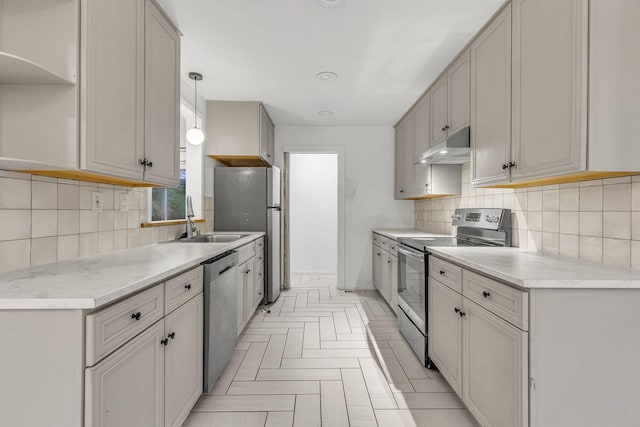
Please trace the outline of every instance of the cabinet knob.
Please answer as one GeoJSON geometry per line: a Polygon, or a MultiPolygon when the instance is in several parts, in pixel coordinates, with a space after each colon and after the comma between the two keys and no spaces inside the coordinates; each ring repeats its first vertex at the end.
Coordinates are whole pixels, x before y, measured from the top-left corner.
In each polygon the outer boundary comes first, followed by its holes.
{"type": "Polygon", "coordinates": [[[508,167],[509,169],[513,168],[517,168],[517,164],[514,162],[509,162],[508,167]]]}
{"type": "Polygon", "coordinates": [[[445,271],[444,270],[440,270],[439,273],[439,274],[444,276],[445,275],[445,271]]]}
{"type": "Polygon", "coordinates": [[[484,298],[488,298],[490,296],[490,292],[486,291],[483,291],[482,294],[484,298]]]}
{"type": "Polygon", "coordinates": [[[378,253],[377,252],[377,256],[380,256],[382,254],[378,253]]]}
{"type": "Polygon", "coordinates": [[[188,290],[190,290],[192,286],[190,285],[192,284],[187,284],[186,286],[185,284],[185,289],[188,290]]]}
{"type": "Polygon", "coordinates": [[[466,316],[465,315],[467,314],[463,311],[461,309],[459,313],[460,317],[466,316]]]}
{"type": "Polygon", "coordinates": [[[454,311],[456,314],[459,314],[461,310],[456,307],[455,306],[454,311]]]}
{"type": "Polygon", "coordinates": [[[505,170],[509,167],[508,164],[504,163],[503,165],[502,163],[502,169],[505,170]]]}
{"type": "Polygon", "coordinates": [[[139,159],[139,163],[141,166],[145,166],[146,164],[146,159],[139,159]]]}
{"type": "Polygon", "coordinates": [[[175,339],[176,334],[174,333],[176,332],[173,332],[168,334],[168,338],[175,339]]]}
{"type": "Polygon", "coordinates": [[[398,192],[403,193],[404,193],[404,190],[402,189],[398,192]]]}
{"type": "Polygon", "coordinates": [[[147,161],[147,165],[145,166],[150,167],[154,166],[153,165],[153,162],[149,161],[147,161]]]}
{"type": "Polygon", "coordinates": [[[167,346],[168,342],[168,339],[166,338],[164,339],[163,339],[160,341],[161,345],[167,346]]]}
{"type": "Polygon", "coordinates": [[[249,274],[251,271],[251,269],[248,269],[246,272],[246,274],[249,274]]]}
{"type": "Polygon", "coordinates": [[[137,321],[138,319],[139,321],[141,317],[141,313],[140,312],[136,312],[131,315],[131,318],[137,321]]]}
{"type": "Polygon", "coordinates": [[[388,264],[392,263],[390,262],[392,261],[388,260],[388,264]]]}
{"type": "Polygon", "coordinates": [[[444,130],[449,130],[450,128],[450,126],[449,125],[445,125],[444,130]]]}

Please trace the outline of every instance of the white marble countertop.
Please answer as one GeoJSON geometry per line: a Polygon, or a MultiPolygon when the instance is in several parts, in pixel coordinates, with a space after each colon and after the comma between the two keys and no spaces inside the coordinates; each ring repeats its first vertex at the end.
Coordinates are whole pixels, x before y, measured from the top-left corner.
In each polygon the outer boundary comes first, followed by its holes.
{"type": "Polygon", "coordinates": [[[582,262],[560,257],[533,252],[524,251],[517,248],[446,247],[434,247],[429,249],[435,255],[468,268],[522,288],[530,289],[541,288],[587,288],[594,289],[601,288],[605,289],[618,288],[640,288],[640,270],[611,267],[593,263],[582,262]]]}
{"type": "Polygon", "coordinates": [[[445,235],[440,234],[426,233],[428,232],[421,231],[414,229],[373,229],[372,231],[376,233],[380,234],[386,237],[396,240],[403,237],[441,237],[445,235]]]}
{"type": "Polygon", "coordinates": [[[226,251],[242,246],[264,235],[264,233],[253,233],[232,243],[160,243],[114,252],[109,254],[56,263],[0,274],[0,309],[95,309],[196,266],[202,262],[226,251]]]}

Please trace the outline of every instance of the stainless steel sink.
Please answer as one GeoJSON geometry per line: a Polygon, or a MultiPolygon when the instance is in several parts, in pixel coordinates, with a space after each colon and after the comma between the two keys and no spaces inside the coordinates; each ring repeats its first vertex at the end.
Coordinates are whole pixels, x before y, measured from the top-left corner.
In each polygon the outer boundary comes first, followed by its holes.
{"type": "Polygon", "coordinates": [[[191,243],[226,243],[235,241],[245,237],[250,234],[205,234],[190,238],[182,238],[178,240],[178,242],[191,243]]]}

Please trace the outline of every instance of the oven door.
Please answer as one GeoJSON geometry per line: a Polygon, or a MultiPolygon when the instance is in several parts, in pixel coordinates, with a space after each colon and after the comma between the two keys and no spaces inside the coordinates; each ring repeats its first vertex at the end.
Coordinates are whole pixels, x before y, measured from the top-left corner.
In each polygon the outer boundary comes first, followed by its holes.
{"type": "Polygon", "coordinates": [[[416,326],[425,337],[427,335],[426,326],[426,284],[425,275],[426,269],[425,254],[401,244],[397,246],[398,254],[398,305],[416,326]]]}

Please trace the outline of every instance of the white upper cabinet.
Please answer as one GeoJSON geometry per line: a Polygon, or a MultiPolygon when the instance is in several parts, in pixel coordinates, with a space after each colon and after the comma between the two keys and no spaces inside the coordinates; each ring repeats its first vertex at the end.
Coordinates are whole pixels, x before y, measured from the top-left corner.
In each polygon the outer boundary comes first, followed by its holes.
{"type": "Polygon", "coordinates": [[[145,169],[145,180],[168,185],[177,185],[179,181],[180,114],[179,110],[180,100],[180,41],[179,36],[175,29],[153,2],[146,0],[145,39],[145,130],[144,134],[145,148],[145,157],[148,163],[145,169]]]}
{"type": "Polygon", "coordinates": [[[0,168],[32,171],[46,175],[111,183],[138,185],[152,184],[177,185],[179,162],[179,73],[180,61],[178,32],[152,0],[36,0],[32,1],[4,0],[1,18],[3,31],[0,53],[0,83],[2,90],[0,168]],[[16,76],[25,81],[17,85],[16,76]]]}
{"type": "Polygon", "coordinates": [[[205,154],[228,166],[267,166],[273,164],[274,151],[274,125],[261,102],[229,101],[207,101],[207,125],[205,154]]]}
{"type": "Polygon", "coordinates": [[[469,125],[469,80],[470,76],[469,65],[469,53],[468,50],[462,53],[449,67],[446,72],[434,84],[431,89],[432,99],[431,146],[441,142],[449,135],[455,132],[461,128],[469,125]]]}
{"type": "MultiPolygon", "coordinates": [[[[413,153],[413,160],[429,149],[430,145],[431,115],[431,92],[426,92],[414,108],[415,124],[415,131],[413,153]]],[[[426,164],[413,165],[414,173],[414,184],[413,193],[416,195],[427,194],[428,187],[430,180],[430,166],[426,164]]]]}
{"type": "Polygon", "coordinates": [[[589,167],[592,170],[603,170],[636,171],[640,168],[640,147],[637,123],[640,113],[640,55],[638,55],[638,40],[640,40],[640,1],[630,1],[590,0],[589,5],[589,123],[588,131],[589,139],[588,155],[589,167]]]}
{"type": "Polygon", "coordinates": [[[513,95],[512,160],[514,164],[511,169],[512,179],[519,179],[569,173],[584,170],[586,166],[587,70],[587,27],[588,21],[586,0],[513,0],[513,95]]]}
{"type": "Polygon", "coordinates": [[[469,120],[470,102],[469,98],[470,94],[469,89],[470,75],[469,52],[468,50],[461,54],[459,58],[449,67],[447,80],[448,84],[448,107],[447,134],[452,134],[464,127],[469,125],[469,120]]]}
{"type": "Polygon", "coordinates": [[[412,197],[414,185],[413,182],[413,160],[414,127],[415,119],[413,113],[408,113],[396,127],[395,150],[395,199],[404,199],[412,197]]]}
{"type": "Polygon", "coordinates": [[[431,112],[431,141],[430,145],[434,145],[444,140],[447,134],[448,108],[448,98],[447,75],[446,73],[430,88],[432,101],[431,112]]]}
{"type": "Polygon", "coordinates": [[[511,5],[507,5],[504,9],[478,37],[470,47],[471,73],[471,115],[470,124],[472,132],[471,144],[472,150],[472,183],[477,184],[485,184],[495,182],[503,182],[508,179],[508,168],[504,166],[510,161],[511,133],[511,5]]]}
{"type": "Polygon", "coordinates": [[[144,42],[145,0],[87,0],[83,2],[82,50],[82,74],[85,78],[81,90],[82,122],[81,142],[82,146],[81,169],[142,181],[144,168],[139,162],[144,158],[144,73],[145,67],[144,42]]]}

